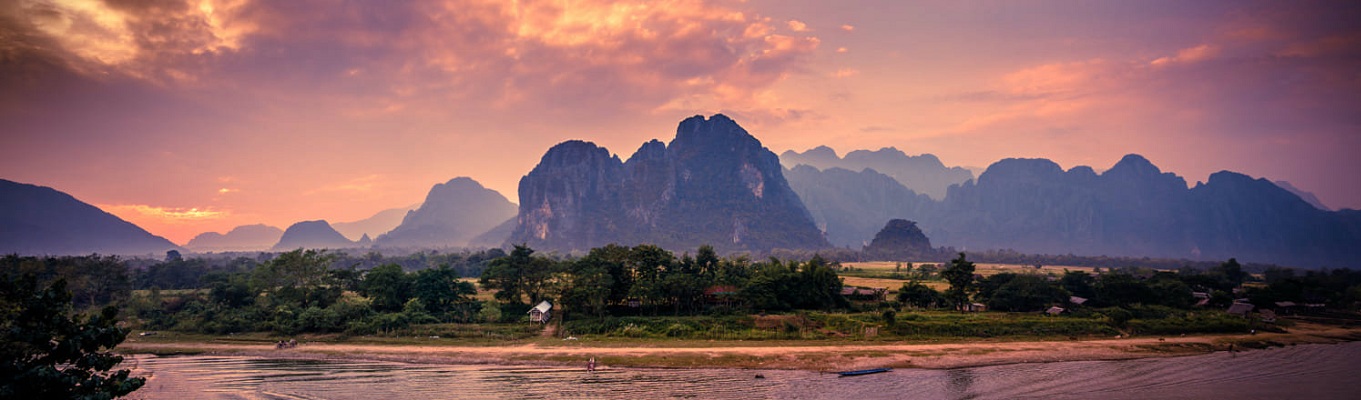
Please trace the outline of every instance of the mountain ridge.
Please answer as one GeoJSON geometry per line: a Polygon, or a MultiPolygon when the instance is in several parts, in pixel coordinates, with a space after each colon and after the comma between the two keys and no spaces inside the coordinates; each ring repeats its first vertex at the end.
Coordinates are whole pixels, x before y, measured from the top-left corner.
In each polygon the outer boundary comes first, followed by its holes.
{"type": "Polygon", "coordinates": [[[161,254],[171,250],[183,250],[179,246],[136,225],[54,188],[0,179],[0,253],[12,253],[36,255],[77,255],[95,253],[123,255],[161,254]]]}

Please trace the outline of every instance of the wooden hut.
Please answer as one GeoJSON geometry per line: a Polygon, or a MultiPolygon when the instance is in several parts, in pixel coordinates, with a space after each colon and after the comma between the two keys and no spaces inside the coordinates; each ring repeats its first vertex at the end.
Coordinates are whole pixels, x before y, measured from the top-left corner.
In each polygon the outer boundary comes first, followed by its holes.
{"type": "Polygon", "coordinates": [[[547,301],[543,301],[528,311],[529,317],[531,322],[546,323],[550,321],[551,317],[551,311],[552,305],[547,301]]]}
{"type": "Polygon", "coordinates": [[[1244,302],[1234,302],[1227,311],[1228,314],[1234,315],[1242,317],[1247,317],[1250,312],[1254,309],[1254,305],[1244,302]]]}

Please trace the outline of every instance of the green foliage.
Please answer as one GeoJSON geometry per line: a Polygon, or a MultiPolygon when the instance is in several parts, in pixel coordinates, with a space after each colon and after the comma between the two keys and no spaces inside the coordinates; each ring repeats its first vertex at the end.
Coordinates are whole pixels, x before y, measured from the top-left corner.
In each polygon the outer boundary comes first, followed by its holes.
{"type": "Polygon", "coordinates": [[[911,281],[903,284],[897,295],[897,299],[900,303],[911,305],[917,308],[922,309],[935,308],[940,306],[946,302],[945,298],[937,291],[917,281],[911,281]]]}
{"type": "Polygon", "coordinates": [[[46,285],[60,278],[66,281],[66,287],[71,293],[71,301],[75,309],[82,310],[124,300],[129,296],[131,289],[131,282],[127,267],[118,257],[94,255],[83,256],[43,257],[20,256],[12,254],[0,257],[0,271],[17,276],[32,274],[38,283],[46,285]]]}
{"type": "Polygon", "coordinates": [[[333,276],[327,271],[333,257],[323,251],[299,249],[281,254],[257,267],[252,274],[250,287],[257,293],[262,293],[267,304],[272,306],[294,308],[305,308],[313,305],[324,307],[335,301],[341,293],[340,287],[332,285],[333,276]]]}
{"type": "Polygon", "coordinates": [[[530,304],[536,304],[541,300],[556,266],[555,262],[547,258],[539,256],[533,256],[534,250],[522,245],[516,245],[510,255],[492,260],[482,274],[479,282],[484,289],[497,290],[495,296],[498,300],[513,302],[523,302],[523,297],[528,296],[530,304]]]}
{"type": "Polygon", "coordinates": [[[484,322],[492,323],[500,321],[502,317],[501,308],[494,300],[488,300],[482,303],[478,316],[478,320],[484,322]]]}
{"type": "Polygon", "coordinates": [[[361,293],[371,299],[373,310],[380,312],[393,312],[400,311],[405,303],[412,297],[410,280],[400,266],[393,264],[385,264],[372,269],[363,275],[363,279],[360,285],[361,293]]]}
{"type": "Polygon", "coordinates": [[[1026,312],[1033,311],[1042,311],[1055,304],[1062,304],[1068,300],[1068,293],[1058,286],[1048,281],[1044,276],[1027,274],[1017,276],[999,287],[987,301],[988,307],[993,310],[1026,312]]]}
{"type": "Polygon", "coordinates": [[[144,378],[130,378],[128,370],[112,371],[124,358],[108,351],[123,341],[128,331],[117,326],[118,309],[110,306],[91,316],[71,315],[72,298],[64,279],[59,279],[41,290],[33,274],[16,275],[13,270],[6,270],[0,280],[0,398],[49,399],[71,398],[94,399],[121,397],[134,391],[144,384],[144,378]]]}
{"type": "Polygon", "coordinates": [[[950,261],[949,266],[939,273],[950,285],[950,287],[945,293],[945,297],[954,304],[957,309],[963,310],[963,307],[968,304],[970,295],[974,290],[974,278],[975,266],[972,262],[966,261],[964,253],[959,253],[959,257],[950,261]]]}
{"type": "Polygon", "coordinates": [[[1129,320],[1133,319],[1134,314],[1128,310],[1118,307],[1112,307],[1098,311],[1102,314],[1109,320],[1112,326],[1119,327],[1126,327],[1129,320]]]}

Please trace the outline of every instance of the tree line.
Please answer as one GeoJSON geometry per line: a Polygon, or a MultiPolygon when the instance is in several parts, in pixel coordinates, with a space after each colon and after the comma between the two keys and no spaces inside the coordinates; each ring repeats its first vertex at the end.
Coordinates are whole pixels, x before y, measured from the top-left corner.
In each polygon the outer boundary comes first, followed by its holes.
{"type": "Polygon", "coordinates": [[[1197,305],[1224,309],[1236,301],[1245,301],[1259,308],[1276,309],[1276,302],[1323,304],[1328,308],[1356,310],[1361,307],[1361,273],[1346,269],[1307,271],[1297,277],[1296,270],[1278,267],[1267,268],[1262,279],[1251,276],[1234,258],[1208,269],[1185,267],[1178,270],[1157,270],[1149,268],[1115,268],[1094,274],[1083,271],[1067,271],[1058,277],[1037,273],[1001,273],[986,277],[975,275],[975,265],[962,253],[948,263],[938,274],[950,285],[946,291],[937,291],[916,280],[904,283],[896,298],[902,304],[919,308],[946,308],[963,309],[975,302],[997,311],[1031,312],[1044,310],[1053,306],[1071,307],[1078,306],[1089,308],[1135,308],[1145,306],[1158,306],[1187,310],[1197,305]],[[1249,280],[1256,284],[1244,286],[1249,280]]]}
{"type": "Polygon", "coordinates": [[[553,300],[568,312],[591,316],[657,314],[692,315],[707,312],[718,306],[726,310],[771,311],[844,308],[848,303],[840,294],[842,285],[836,271],[837,265],[816,255],[804,262],[772,259],[755,263],[743,257],[720,258],[711,246],[700,246],[693,257],[687,253],[680,256],[653,245],[623,246],[613,244],[593,249],[580,258],[558,260],[535,254],[531,248],[518,245],[505,257],[492,261],[478,280],[483,288],[496,291],[496,299],[513,305],[527,301],[531,304],[547,299],[553,300]]]}

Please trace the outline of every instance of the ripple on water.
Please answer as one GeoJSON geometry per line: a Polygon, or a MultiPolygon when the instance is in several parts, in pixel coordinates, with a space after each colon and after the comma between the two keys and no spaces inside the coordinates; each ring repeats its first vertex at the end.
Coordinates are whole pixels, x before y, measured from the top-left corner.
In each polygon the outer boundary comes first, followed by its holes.
{"type": "Polygon", "coordinates": [[[1308,345],[1269,350],[1141,360],[1064,362],[939,370],[900,369],[889,373],[846,378],[806,371],[789,371],[642,369],[608,369],[589,374],[581,369],[427,365],[372,361],[273,359],[245,357],[202,356],[136,357],[136,374],[151,375],[146,386],[131,397],[145,399],[332,399],[343,400],[481,398],[624,398],[647,399],[676,398],[731,399],[770,398],[790,399],[971,398],[1117,399],[1152,398],[1352,398],[1361,391],[1361,381],[1351,377],[1361,369],[1361,342],[1335,345],[1308,345]],[[753,379],[759,373],[766,379],[753,379]]]}

